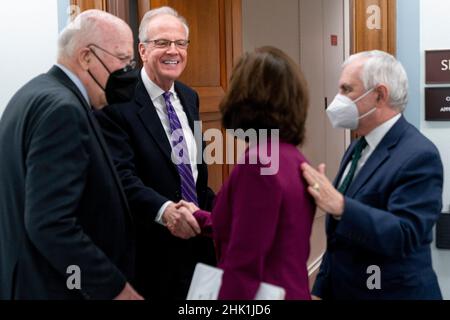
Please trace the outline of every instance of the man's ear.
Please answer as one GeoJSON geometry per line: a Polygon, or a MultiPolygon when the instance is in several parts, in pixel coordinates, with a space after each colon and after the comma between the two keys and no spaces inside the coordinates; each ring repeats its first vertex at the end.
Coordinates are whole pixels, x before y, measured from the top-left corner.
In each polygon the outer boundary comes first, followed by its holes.
{"type": "Polygon", "coordinates": [[[77,54],[78,56],[78,61],[83,70],[88,70],[91,62],[92,57],[91,52],[89,49],[90,48],[82,48],[84,49],[80,49],[77,54]]]}
{"type": "Polygon", "coordinates": [[[386,85],[380,84],[376,89],[377,97],[377,101],[378,103],[381,102],[387,103],[389,99],[389,90],[386,85]]]}
{"type": "Polygon", "coordinates": [[[139,47],[138,48],[141,59],[144,62],[146,62],[147,59],[146,58],[147,49],[145,44],[141,43],[139,43],[139,47]]]}

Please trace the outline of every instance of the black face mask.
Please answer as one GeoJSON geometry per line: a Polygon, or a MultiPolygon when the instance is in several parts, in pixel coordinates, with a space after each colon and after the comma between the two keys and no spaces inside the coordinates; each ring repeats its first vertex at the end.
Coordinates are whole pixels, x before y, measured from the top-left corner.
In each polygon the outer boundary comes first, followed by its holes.
{"type": "Polygon", "coordinates": [[[125,71],[124,69],[120,69],[110,74],[109,78],[106,85],[105,91],[106,97],[109,105],[113,104],[122,103],[130,101],[134,98],[135,91],[139,78],[139,70],[131,70],[125,71]]]}
{"type": "Polygon", "coordinates": [[[97,84],[105,93],[107,101],[109,105],[127,102],[132,100],[134,96],[136,86],[139,80],[139,70],[134,69],[134,65],[132,66],[127,66],[114,72],[110,72],[109,68],[105,64],[91,48],[90,48],[93,53],[110,75],[105,88],[104,88],[88,69],[88,72],[92,78],[97,84]]]}

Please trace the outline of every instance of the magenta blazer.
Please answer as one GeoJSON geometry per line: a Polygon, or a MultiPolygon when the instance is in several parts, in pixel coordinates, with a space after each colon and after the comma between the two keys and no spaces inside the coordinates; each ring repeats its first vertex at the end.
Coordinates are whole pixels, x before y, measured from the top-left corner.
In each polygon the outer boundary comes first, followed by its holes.
{"type": "Polygon", "coordinates": [[[245,152],[246,164],[238,164],[217,196],[212,213],[199,210],[194,215],[202,228],[203,234],[214,237],[219,267],[224,270],[223,282],[219,295],[220,300],[254,300],[261,281],[283,287],[286,291],[286,300],[310,300],[307,262],[310,252],[310,238],[315,209],[314,201],[307,192],[307,184],[302,177],[300,165],[307,160],[294,145],[279,142],[279,172],[271,176],[261,175],[262,164],[249,164],[248,157],[258,151],[256,147],[245,152]]]}

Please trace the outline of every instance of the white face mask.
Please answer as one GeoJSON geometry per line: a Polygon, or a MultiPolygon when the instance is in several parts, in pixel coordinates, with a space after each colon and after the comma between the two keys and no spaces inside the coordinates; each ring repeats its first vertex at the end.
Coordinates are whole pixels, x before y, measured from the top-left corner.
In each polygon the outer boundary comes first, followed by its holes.
{"type": "Polygon", "coordinates": [[[326,111],[328,116],[331,123],[334,128],[338,128],[349,129],[354,130],[358,128],[359,124],[359,120],[363,119],[371,114],[376,111],[376,107],[375,107],[365,114],[359,117],[359,112],[356,103],[365,97],[374,90],[374,87],[364,94],[357,99],[353,101],[349,98],[341,94],[337,95],[326,111]]]}

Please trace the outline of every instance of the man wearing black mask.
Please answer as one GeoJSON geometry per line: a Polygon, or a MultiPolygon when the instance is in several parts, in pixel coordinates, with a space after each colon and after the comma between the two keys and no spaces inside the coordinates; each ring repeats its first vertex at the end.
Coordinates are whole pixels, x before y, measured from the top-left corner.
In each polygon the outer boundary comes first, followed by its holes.
{"type": "Polygon", "coordinates": [[[0,300],[54,300],[91,299],[100,300],[117,299],[138,300],[142,299],[129,284],[133,277],[134,253],[134,230],[133,223],[125,196],[99,127],[92,113],[92,108],[99,109],[107,104],[105,91],[110,74],[103,69],[123,71],[129,64],[132,68],[133,48],[133,38],[131,30],[125,22],[107,13],[97,10],[89,10],[79,15],[59,36],[58,62],[48,73],[38,76],[19,90],[9,103],[0,122],[0,232],[0,300]]]}
{"type": "Polygon", "coordinates": [[[127,102],[133,98],[136,86],[139,80],[139,70],[135,69],[137,63],[133,58],[125,67],[112,72],[110,70],[96,52],[96,50],[100,50],[108,55],[126,63],[127,58],[120,57],[97,45],[91,44],[89,48],[93,54],[103,66],[109,74],[109,77],[105,87],[103,87],[90,70],[89,74],[95,82],[105,93],[108,104],[113,104],[127,102]]]}

